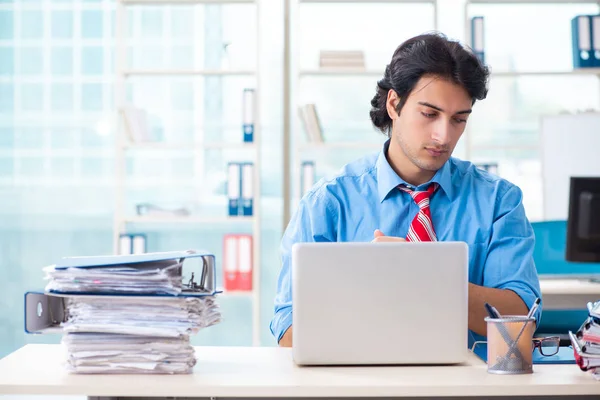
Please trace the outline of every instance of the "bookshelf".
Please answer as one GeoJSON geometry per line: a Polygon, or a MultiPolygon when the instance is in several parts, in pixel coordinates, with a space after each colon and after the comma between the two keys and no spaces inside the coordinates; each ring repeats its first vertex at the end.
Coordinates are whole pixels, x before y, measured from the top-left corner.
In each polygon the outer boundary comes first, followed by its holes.
{"type": "MultiPolygon", "coordinates": [[[[114,170],[116,183],[114,204],[113,239],[115,253],[119,251],[119,238],[121,233],[152,231],[162,233],[164,228],[179,231],[199,230],[232,233],[252,234],[252,291],[225,290],[222,296],[251,300],[252,304],[252,345],[260,345],[261,324],[260,310],[261,230],[261,169],[260,75],[258,55],[261,38],[259,27],[260,9],[258,0],[116,0],[115,45],[115,78],[114,97],[116,113],[115,160],[114,170]],[[145,7],[153,12],[160,10],[160,15],[169,15],[178,7],[188,7],[194,18],[198,18],[199,11],[207,12],[208,6],[244,7],[254,13],[256,31],[244,33],[247,37],[255,36],[256,51],[253,68],[220,66],[215,67],[209,56],[200,60],[196,53],[190,67],[166,66],[164,60],[156,60],[163,68],[134,65],[128,62],[136,45],[141,46],[133,36],[130,21],[135,6],[141,11],[145,7]],[[139,97],[132,94],[136,79],[142,79],[145,84],[174,89],[167,85],[177,81],[186,91],[185,82],[191,81],[191,106],[186,104],[184,110],[171,110],[163,121],[172,121],[171,125],[165,123],[158,139],[139,141],[131,136],[124,112],[125,107],[134,106],[139,97]],[[242,88],[251,87],[255,90],[252,106],[254,128],[252,142],[244,142],[242,124],[230,125],[237,118],[223,118],[220,124],[208,124],[203,118],[211,112],[200,108],[212,107],[201,101],[210,90],[230,91],[238,86],[242,88]],[[134,207],[129,206],[129,190],[142,187],[162,194],[180,190],[192,194],[199,208],[184,216],[165,214],[138,215],[134,207]],[[229,216],[227,195],[228,165],[229,161],[253,163],[252,189],[253,211],[251,216],[229,216]],[[132,177],[130,171],[132,159],[149,156],[164,160],[166,173],[157,176],[132,177]],[[169,160],[175,164],[179,157],[189,163],[192,178],[177,176],[174,167],[168,167],[169,160]],[[175,124],[184,115],[191,115],[192,127],[180,128],[175,124]]],[[[211,238],[199,235],[197,248],[213,251],[217,259],[218,273],[223,275],[224,249],[203,247],[203,242],[216,239],[211,232],[211,238]]],[[[211,52],[203,47],[218,43],[210,30],[200,43],[193,42],[194,49],[211,52]]],[[[241,107],[243,93],[239,91],[239,105],[231,105],[229,101],[222,101],[223,114],[233,115],[228,107],[241,107]]],[[[183,40],[195,41],[199,29],[212,29],[195,23],[193,34],[185,36],[183,40]]],[[[152,243],[148,243],[148,251],[153,251],[152,243]]],[[[169,92],[170,100],[176,97],[169,92]]],[[[180,169],[189,166],[185,162],[180,169]]]]}
{"type": "MultiPolygon", "coordinates": [[[[471,28],[471,6],[502,5],[518,6],[555,5],[591,5],[600,6],[599,0],[576,0],[572,1],[558,0],[466,0],[464,6],[465,42],[469,44],[472,33],[471,28]]],[[[538,78],[547,77],[565,78],[581,76],[592,76],[596,77],[600,76],[600,68],[579,68],[559,70],[495,70],[492,65],[490,80],[492,84],[500,79],[538,78]]],[[[466,146],[465,147],[465,158],[469,160],[475,151],[487,147],[472,144],[471,136],[465,131],[466,146]]],[[[518,145],[509,146],[514,150],[538,150],[539,146],[532,147],[529,143],[522,146],[518,145]]],[[[569,25],[569,18],[565,18],[565,23],[569,25]]]]}
{"type": "Polygon", "coordinates": [[[372,128],[369,119],[370,102],[377,80],[382,77],[386,66],[394,51],[401,41],[416,34],[437,29],[438,0],[286,0],[284,31],[285,35],[284,74],[284,131],[283,150],[290,162],[284,166],[284,210],[283,227],[285,228],[302,195],[302,162],[315,162],[315,181],[334,173],[345,164],[369,153],[379,151],[386,137],[372,128]],[[366,38],[370,29],[360,27],[366,22],[391,13],[407,20],[395,21],[395,31],[388,33],[383,26],[376,35],[390,39],[374,46],[373,37],[366,38]],[[303,127],[305,119],[299,115],[298,107],[315,103],[317,118],[321,126],[322,141],[314,141],[303,127]],[[340,52],[362,52],[363,63],[357,67],[351,64],[323,66],[323,56],[327,51],[340,52]],[[354,84],[358,91],[345,96],[343,88],[354,84]],[[347,33],[354,34],[353,29],[365,37],[347,38],[347,33]],[[335,108],[348,110],[348,115],[332,112],[335,108]],[[334,17],[336,27],[327,29],[327,24],[334,17]],[[340,124],[358,119],[360,124],[340,124]]]}

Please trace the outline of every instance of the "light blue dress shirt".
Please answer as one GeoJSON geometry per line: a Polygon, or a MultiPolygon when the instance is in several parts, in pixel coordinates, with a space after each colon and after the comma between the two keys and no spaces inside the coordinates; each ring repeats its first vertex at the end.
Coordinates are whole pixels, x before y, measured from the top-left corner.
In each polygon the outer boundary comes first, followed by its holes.
{"type": "MultiPolygon", "coordinates": [[[[437,182],[439,187],[430,199],[432,222],[439,241],[465,241],[469,248],[469,281],[474,284],[494,288],[509,289],[517,293],[529,308],[540,294],[539,281],[533,258],[534,244],[534,232],[526,216],[522,202],[522,192],[516,185],[479,169],[471,163],[451,157],[429,182],[416,188],[424,191],[430,182],[437,182]]],[[[321,180],[303,197],[282,238],[282,268],[278,279],[273,318],[270,325],[271,332],[278,341],[292,323],[291,249],[293,244],[299,242],[371,242],[375,229],[380,229],[385,235],[405,238],[411,222],[419,209],[409,194],[397,189],[398,184],[406,184],[392,169],[385,156],[389,145],[388,141],[381,152],[370,155],[346,165],[336,177],[330,180],[321,180]]],[[[469,343],[485,339],[469,330],[469,343]]],[[[538,324],[542,309],[541,304],[537,314],[538,324]]]]}

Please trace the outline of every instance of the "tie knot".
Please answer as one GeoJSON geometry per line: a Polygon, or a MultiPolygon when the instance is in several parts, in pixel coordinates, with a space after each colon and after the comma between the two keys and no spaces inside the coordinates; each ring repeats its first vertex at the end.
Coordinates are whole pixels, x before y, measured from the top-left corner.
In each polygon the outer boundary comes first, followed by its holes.
{"type": "Polygon", "coordinates": [[[434,193],[438,186],[438,184],[434,182],[435,183],[430,184],[427,190],[421,191],[412,190],[407,187],[403,184],[399,185],[398,188],[403,191],[409,193],[421,210],[429,205],[429,200],[430,196],[434,193]]]}

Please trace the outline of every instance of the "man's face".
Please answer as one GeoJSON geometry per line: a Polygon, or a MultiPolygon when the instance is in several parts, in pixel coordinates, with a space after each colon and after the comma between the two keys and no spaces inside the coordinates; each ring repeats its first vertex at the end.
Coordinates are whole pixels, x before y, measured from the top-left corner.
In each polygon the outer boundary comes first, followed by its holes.
{"type": "Polygon", "coordinates": [[[444,79],[434,76],[423,76],[418,82],[406,101],[399,115],[395,112],[399,99],[394,91],[388,94],[387,108],[393,122],[391,140],[395,142],[410,162],[422,170],[431,171],[436,171],[441,168],[451,155],[465,128],[467,119],[471,111],[472,101],[466,90],[461,86],[444,79]]]}

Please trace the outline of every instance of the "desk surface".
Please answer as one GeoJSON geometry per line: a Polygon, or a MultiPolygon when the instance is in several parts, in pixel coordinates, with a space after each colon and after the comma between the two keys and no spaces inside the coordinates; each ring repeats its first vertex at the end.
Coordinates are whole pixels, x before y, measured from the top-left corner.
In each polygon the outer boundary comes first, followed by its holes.
{"type": "Polygon", "coordinates": [[[289,397],[428,396],[455,396],[572,395],[600,394],[600,382],[574,365],[534,365],[534,374],[505,376],[489,374],[484,363],[473,354],[468,363],[456,366],[382,367],[298,367],[293,363],[291,350],[272,347],[195,347],[198,361],[193,374],[180,376],[70,375],[63,369],[64,351],[60,345],[28,345],[0,360],[0,394],[29,394],[111,396],[289,397]]]}

